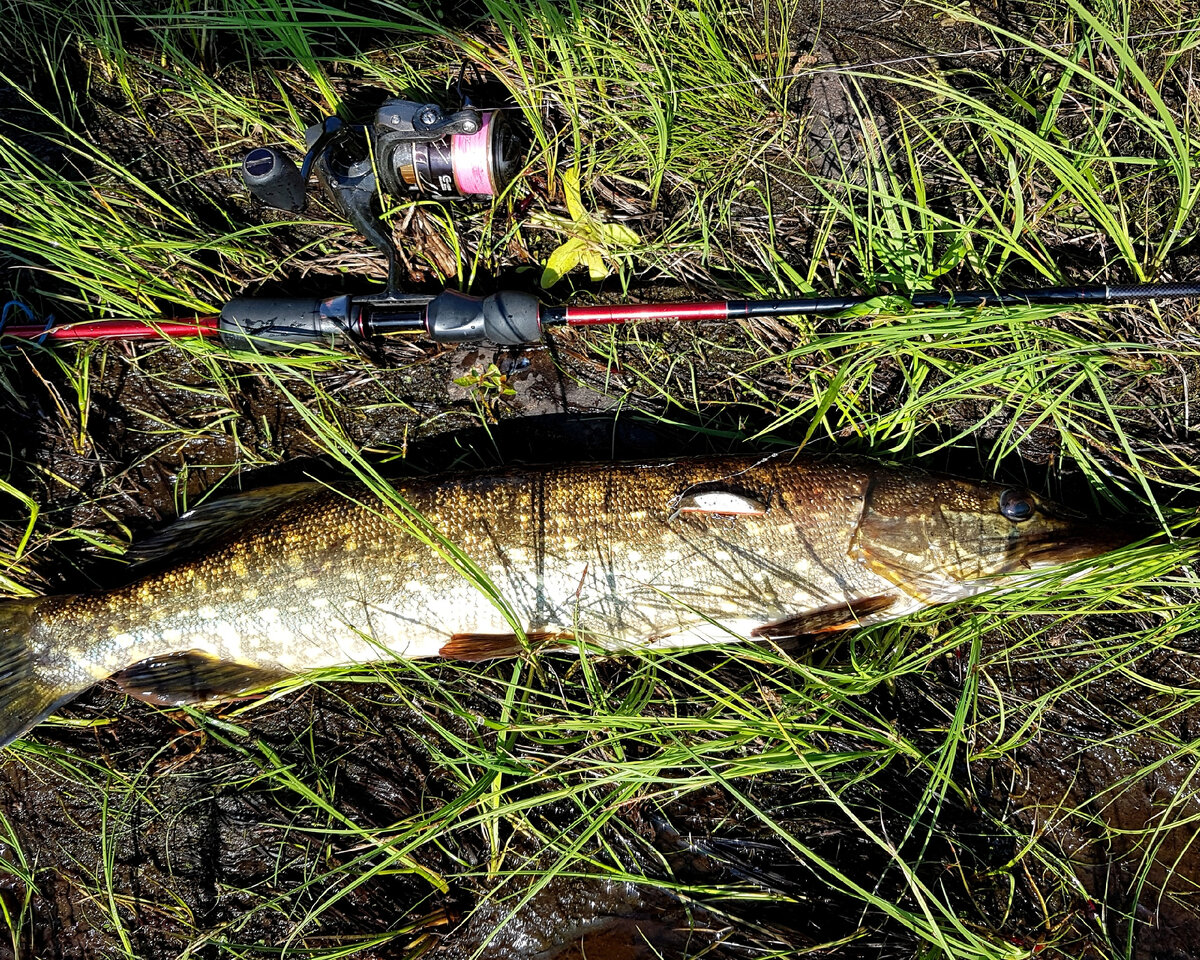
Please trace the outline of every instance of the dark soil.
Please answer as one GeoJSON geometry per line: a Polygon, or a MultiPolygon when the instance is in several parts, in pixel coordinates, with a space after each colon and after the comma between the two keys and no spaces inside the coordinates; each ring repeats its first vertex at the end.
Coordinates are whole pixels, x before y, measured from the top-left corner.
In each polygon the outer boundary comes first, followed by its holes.
{"type": "MultiPolygon", "coordinates": [[[[414,873],[395,871],[355,887],[356,844],[330,845],[305,828],[330,826],[320,807],[279,792],[259,776],[266,750],[361,826],[385,828],[453,802],[463,789],[436,749],[447,729],[467,740],[487,736],[439,706],[450,695],[493,721],[504,667],[486,666],[467,684],[460,672],[430,670],[403,701],[387,685],[331,684],[305,689],[237,718],[250,734],[206,735],[183,714],[156,710],[101,686],[62,712],[80,725],[42,728],[37,741],[66,760],[50,765],[18,747],[0,767],[0,806],[38,882],[21,955],[58,960],[104,956],[175,957],[204,930],[226,943],[278,947],[303,911],[342,891],[324,915],[323,936],[370,937],[410,924],[411,931],[357,957],[537,958],[685,956],[748,957],[842,940],[822,956],[912,957],[914,938],[883,916],[863,916],[764,825],[748,821],[734,793],[717,787],[629,806],[602,839],[660,886],[638,886],[604,875],[559,878],[540,889],[511,921],[510,907],[549,864],[533,837],[513,838],[509,848],[529,875],[499,887],[488,877],[485,839],[464,830],[421,848],[422,868],[458,879],[439,897],[414,873]],[[675,884],[743,885],[746,897],[683,898],[670,892],[675,884]],[[262,908],[276,891],[303,890],[279,910],[262,908]],[[110,872],[113,903],[95,899],[110,872]],[[114,910],[128,943],[113,933],[114,910]]],[[[890,836],[901,836],[915,818],[935,839],[913,860],[926,884],[951,889],[966,922],[1027,947],[1056,943],[1041,956],[1102,957],[1128,940],[1142,960],[1194,957],[1199,928],[1200,846],[1193,841],[1199,808],[1192,750],[1200,715],[1188,708],[1150,730],[1104,741],[1102,722],[1129,732],[1172,696],[1145,691],[1187,686],[1194,675],[1200,640],[1187,639],[1122,671],[1090,673],[1086,656],[1062,659],[1079,683],[1011,761],[955,757],[965,796],[934,813],[919,807],[922,770],[898,763],[846,797],[857,813],[890,836]],[[1020,837],[1033,833],[1080,878],[1079,890],[1038,903],[1036,871],[1010,872],[1020,837]],[[1130,779],[1159,760],[1152,778],[1130,779]]],[[[515,462],[661,456],[728,449],[774,419],[777,403],[803,378],[764,372],[761,401],[751,405],[727,377],[748,344],[739,329],[648,327],[639,350],[625,345],[612,365],[597,360],[584,335],[557,334],[546,347],[517,352],[404,346],[318,374],[316,387],[336,398],[347,437],[393,469],[414,472],[515,462]],[[453,382],[493,363],[507,379],[510,396],[453,382]],[[705,403],[681,409],[652,388],[654,379],[705,403]]],[[[0,357],[14,389],[4,410],[13,486],[30,493],[57,527],[84,527],[123,540],[159,527],[177,512],[176,487],[191,495],[333,471],[298,413],[269,379],[246,373],[232,397],[197,397],[209,380],[203,363],[176,348],[100,347],[85,444],[54,400],[62,374],[43,354],[0,357]],[[231,468],[247,449],[262,468],[245,477],[231,468]],[[196,427],[187,440],[162,433],[162,423],[196,427]],[[230,414],[237,432],[207,426],[230,414]]],[[[818,60],[852,63],[972,50],[988,43],[963,25],[898,3],[828,0],[798,18],[818,60]]],[[[752,783],[755,803],[863,886],[886,896],[903,888],[895,868],[826,798],[764,774],[752,783]]],[[[925,677],[876,692],[865,706],[932,750],[962,688],[959,662],[934,663],[925,677]]],[[[259,217],[232,179],[216,174],[191,130],[168,126],[159,148],[171,152],[178,199],[219,216],[259,217]]],[[[795,110],[827,117],[811,141],[813,165],[856,161],[850,92],[825,75],[797,92],[795,110]]],[[[69,538],[31,560],[28,583],[46,592],[114,582],[124,568],[69,538]]],[[[1033,701],[1064,681],[1036,665],[1008,664],[994,650],[987,677],[1005,699],[1033,701]]],[[[130,160],[144,155],[121,121],[128,105],[97,80],[92,128],[130,160]]],[[[775,199],[781,232],[804,221],[802,200],[786,190],[775,199]]],[[[1058,444],[1030,442],[1012,473],[1042,470],[1058,444]]],[[[1074,624],[1062,644],[1085,642],[1122,626],[1097,619],[1074,624]]],[[[18,914],[26,887],[0,871],[0,901],[18,914]]],[[[539,814],[549,828],[564,828],[577,813],[549,799],[539,814]]],[[[737,684],[746,677],[722,655],[694,654],[737,684]]],[[[869,83],[862,93],[884,125],[894,109],[869,83]]],[[[946,432],[977,419],[976,410],[946,410],[946,432]]],[[[288,282],[320,289],[340,264],[288,282]]],[[[598,665],[603,682],[619,685],[626,669],[619,661],[598,665]]],[[[1004,4],[990,15],[1019,21],[1037,12],[1004,4]]],[[[440,281],[418,263],[409,279],[420,288],[440,281]]],[[[652,287],[636,294],[667,299],[681,291],[652,287]]],[[[188,957],[217,956],[212,944],[195,946],[188,957]]],[[[144,105],[166,122],[171,102],[144,105]]],[[[899,387],[880,380],[880,397],[899,387]]],[[[15,850],[0,842],[0,863],[15,850]]]]}

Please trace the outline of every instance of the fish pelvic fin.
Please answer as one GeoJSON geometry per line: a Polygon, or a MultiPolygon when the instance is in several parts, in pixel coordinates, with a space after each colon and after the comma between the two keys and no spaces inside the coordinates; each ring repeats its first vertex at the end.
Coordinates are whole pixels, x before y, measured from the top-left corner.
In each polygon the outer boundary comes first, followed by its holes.
{"type": "Polygon", "coordinates": [[[6,746],[22,736],[61,706],[85,690],[93,681],[80,682],[71,671],[56,671],[50,664],[39,662],[35,642],[37,600],[12,600],[0,602],[0,747],[6,746]]]}
{"type": "Polygon", "coordinates": [[[896,596],[880,595],[852,600],[845,603],[831,605],[791,616],[757,627],[751,631],[751,638],[779,639],[834,632],[854,628],[866,622],[877,622],[895,604],[896,596]]]}
{"type": "Polygon", "coordinates": [[[219,659],[201,651],[192,650],[172,653],[143,660],[115,674],[110,678],[127,695],[158,705],[177,706],[235,698],[267,688],[292,675],[281,668],[219,659]]]}
{"type": "Polygon", "coordinates": [[[575,638],[569,633],[548,631],[526,632],[526,645],[514,634],[492,634],[464,633],[454,634],[448,642],[439,649],[439,656],[446,658],[474,662],[497,658],[518,656],[532,649],[563,649],[575,638]]]}

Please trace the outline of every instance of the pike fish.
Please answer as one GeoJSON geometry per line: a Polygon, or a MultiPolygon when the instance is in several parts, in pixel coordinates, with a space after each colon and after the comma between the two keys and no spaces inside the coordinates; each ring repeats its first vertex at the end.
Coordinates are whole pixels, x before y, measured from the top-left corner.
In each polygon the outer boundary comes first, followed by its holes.
{"type": "Polygon", "coordinates": [[[1023,489],[850,460],[809,460],[777,456],[685,459],[662,462],[549,466],[410,480],[394,488],[409,508],[387,506],[364,488],[334,489],[316,482],[268,488],[196,508],[147,546],[151,556],[120,589],[0,603],[0,743],[9,743],[96,682],[112,677],[130,694],[158,703],[201,702],[261,689],[285,676],[334,665],[434,656],[476,660],[519,653],[531,645],[646,650],[800,636],[874,624],[1013,583],[1039,568],[1092,558],[1138,538],[1136,532],[1083,519],[1023,489]]]}

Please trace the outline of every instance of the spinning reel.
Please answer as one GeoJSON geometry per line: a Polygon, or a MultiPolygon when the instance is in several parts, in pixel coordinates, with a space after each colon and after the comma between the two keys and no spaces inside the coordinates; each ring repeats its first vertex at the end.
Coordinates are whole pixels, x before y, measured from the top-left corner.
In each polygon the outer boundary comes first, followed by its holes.
{"type": "Polygon", "coordinates": [[[346,218],[388,258],[387,292],[396,292],[398,254],[390,235],[379,217],[374,201],[381,192],[401,197],[448,200],[497,195],[512,181],[520,166],[522,142],[500,110],[478,110],[463,91],[465,64],[457,85],[463,106],[449,114],[437,105],[390,97],[378,109],[371,125],[346,124],[333,115],[306,130],[306,152],[299,169],[289,156],[274,147],[257,147],[243,159],[241,176],[253,195],[267,206],[298,213],[306,205],[308,180],[312,172],[346,218]]]}

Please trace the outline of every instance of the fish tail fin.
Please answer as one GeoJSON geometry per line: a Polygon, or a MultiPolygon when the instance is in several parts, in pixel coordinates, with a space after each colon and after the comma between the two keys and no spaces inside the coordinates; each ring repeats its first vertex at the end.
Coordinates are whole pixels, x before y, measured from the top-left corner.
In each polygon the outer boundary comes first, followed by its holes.
{"type": "Polygon", "coordinates": [[[55,678],[54,671],[39,663],[35,652],[36,600],[13,600],[0,603],[0,748],[21,736],[46,717],[56,708],[81,692],[82,687],[55,678]]]}

